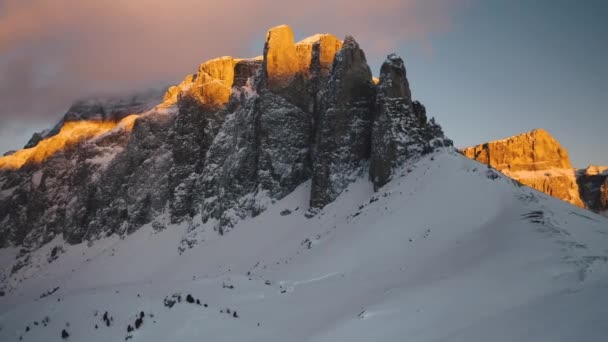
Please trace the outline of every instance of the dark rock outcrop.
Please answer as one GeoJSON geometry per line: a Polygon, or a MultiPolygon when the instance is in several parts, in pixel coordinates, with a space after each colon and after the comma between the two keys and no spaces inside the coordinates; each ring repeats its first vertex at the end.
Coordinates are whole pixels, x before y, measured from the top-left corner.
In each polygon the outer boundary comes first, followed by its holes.
{"type": "Polygon", "coordinates": [[[581,196],[586,206],[590,209],[597,212],[608,212],[608,167],[590,166],[588,168],[577,171],[577,178],[581,196]]]}
{"type": "Polygon", "coordinates": [[[327,86],[319,95],[322,100],[319,115],[313,153],[313,166],[312,189],[310,202],[312,207],[322,207],[334,200],[354,178],[353,171],[357,170],[370,157],[371,143],[371,130],[374,113],[375,87],[372,81],[372,75],[364,54],[353,37],[348,36],[344,41],[344,45],[335,57],[327,86]]]}
{"type": "Polygon", "coordinates": [[[426,119],[426,110],[419,102],[413,103],[404,65],[403,60],[394,54],[388,56],[387,60],[382,64],[376,102],[376,116],[373,124],[371,153],[370,176],[375,188],[378,189],[389,181],[395,168],[401,165],[408,160],[429,152],[439,146],[451,146],[452,142],[444,137],[440,127],[434,124],[434,120],[428,123],[426,119]]]}
{"type": "Polygon", "coordinates": [[[286,25],[282,25],[270,29],[267,33],[264,49],[263,70],[268,89],[273,90],[278,90],[289,85],[293,80],[300,67],[297,57],[293,31],[286,25]]]}
{"type": "Polygon", "coordinates": [[[463,154],[468,157],[491,166],[508,176],[524,184],[580,207],[584,207],[580,194],[575,172],[570,162],[568,154],[565,148],[545,130],[538,129],[530,132],[511,137],[506,139],[490,142],[480,145],[463,149],[463,154]]]}
{"type": "Polygon", "coordinates": [[[45,131],[39,132],[34,133],[30,139],[26,144],[24,147],[25,148],[31,148],[36,146],[42,140],[47,136],[49,132],[46,129],[45,131]]]}
{"type": "Polygon", "coordinates": [[[162,89],[151,89],[144,92],[130,94],[126,96],[117,95],[100,97],[91,97],[78,100],[74,102],[56,125],[49,130],[45,130],[41,132],[34,133],[24,148],[31,148],[36,146],[41,141],[58,134],[63,126],[68,122],[81,121],[111,121],[118,122],[129,115],[145,113],[161,102],[162,94],[162,89]]]}

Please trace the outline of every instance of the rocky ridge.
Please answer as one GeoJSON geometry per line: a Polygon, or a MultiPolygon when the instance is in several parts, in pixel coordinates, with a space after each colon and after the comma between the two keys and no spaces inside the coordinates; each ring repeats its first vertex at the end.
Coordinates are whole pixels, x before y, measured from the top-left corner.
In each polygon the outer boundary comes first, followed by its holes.
{"type": "Polygon", "coordinates": [[[99,97],[89,97],[78,100],[74,102],[56,125],[52,128],[35,133],[24,147],[25,149],[34,147],[41,141],[58,134],[62,128],[66,123],[83,121],[102,122],[118,122],[130,115],[143,113],[152,109],[161,102],[163,91],[159,89],[150,89],[146,91],[125,95],[114,95],[99,97]]]}
{"type": "Polygon", "coordinates": [[[578,170],[577,173],[577,178],[581,194],[586,206],[591,210],[608,215],[608,166],[601,166],[589,165],[586,169],[578,170]]]}
{"type": "Polygon", "coordinates": [[[378,85],[373,79],[364,54],[353,37],[347,37],[343,42],[331,35],[315,35],[297,43],[289,26],[278,26],[268,31],[262,58],[242,59],[223,57],[202,63],[197,73],[186,77],[182,83],[169,88],[157,106],[136,116],[131,130],[113,129],[97,137],[76,142],[37,163],[30,163],[16,170],[0,170],[0,246],[16,245],[22,248],[21,260],[26,263],[29,252],[60,236],[70,243],[88,242],[109,234],[127,235],[147,223],[159,230],[182,222],[188,227],[180,248],[186,248],[200,240],[199,233],[212,230],[224,235],[242,218],[259,215],[267,205],[287,195],[304,182],[312,180],[310,199],[311,214],[334,200],[357,175],[368,174],[377,190],[389,180],[395,167],[440,147],[453,145],[433,119],[427,121],[425,107],[412,100],[403,60],[391,54],[382,67],[378,85]]]}
{"type": "Polygon", "coordinates": [[[504,139],[462,149],[463,155],[488,165],[502,172],[506,175],[524,184],[543,192],[578,206],[600,212],[608,210],[608,167],[591,166],[583,170],[576,170],[572,166],[566,149],[544,129],[537,129],[532,131],[504,139]]]}

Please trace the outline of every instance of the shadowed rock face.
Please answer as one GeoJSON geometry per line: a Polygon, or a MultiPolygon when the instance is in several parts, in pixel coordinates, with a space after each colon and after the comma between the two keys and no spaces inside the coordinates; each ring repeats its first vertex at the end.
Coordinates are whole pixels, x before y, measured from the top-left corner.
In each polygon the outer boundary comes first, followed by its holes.
{"type": "Polygon", "coordinates": [[[372,135],[370,174],[370,178],[373,182],[376,190],[386,184],[391,178],[394,169],[409,160],[431,151],[436,147],[445,146],[451,146],[452,142],[444,137],[440,127],[433,122],[427,122],[426,111],[422,104],[412,102],[411,94],[404,64],[402,59],[393,54],[388,56],[381,68],[380,79],[377,87],[378,91],[376,99],[376,116],[373,124],[372,135]]]}
{"type": "Polygon", "coordinates": [[[462,151],[465,156],[489,165],[524,184],[580,207],[585,207],[580,194],[575,172],[570,162],[567,151],[546,130],[538,129],[533,131],[505,139],[463,149],[462,151]]]}
{"type": "Polygon", "coordinates": [[[301,41],[296,44],[296,52],[300,67],[299,70],[307,77],[313,77],[314,74],[317,73],[324,77],[327,77],[336,54],[342,47],[342,41],[330,34],[319,34],[307,38],[301,41]]]}
{"type": "Polygon", "coordinates": [[[271,29],[267,32],[266,41],[264,48],[264,70],[266,77],[268,88],[272,90],[276,90],[287,86],[294,78],[300,67],[297,56],[293,32],[289,26],[283,25],[271,29]]]}
{"type": "Polygon", "coordinates": [[[376,90],[372,82],[372,75],[363,52],[355,40],[349,36],[345,40],[342,48],[335,57],[327,87],[320,95],[322,100],[318,126],[314,145],[312,190],[310,203],[312,207],[322,207],[334,200],[352,180],[352,175],[348,171],[357,169],[370,155],[372,122],[374,115],[374,106],[376,90]]]}
{"type": "Polygon", "coordinates": [[[343,42],[329,34],[314,35],[295,44],[290,27],[280,26],[268,30],[262,58],[244,59],[221,57],[202,63],[195,74],[189,75],[179,84],[168,89],[161,104],[132,119],[128,130],[118,129],[70,145],[40,163],[31,163],[17,170],[0,170],[0,246],[20,245],[26,261],[28,251],[34,250],[60,234],[70,243],[89,241],[111,234],[126,235],[149,223],[156,230],[181,222],[188,228],[180,248],[188,248],[198,241],[197,232],[215,230],[222,234],[228,232],[240,219],[258,215],[268,204],[287,195],[304,182],[312,180],[310,203],[312,208],[320,208],[334,200],[351,181],[369,171],[376,190],[392,178],[394,168],[434,148],[451,144],[433,119],[427,121],[425,107],[412,100],[402,59],[391,55],[382,67],[379,85],[375,84],[363,51],[351,36],[343,42]]]}
{"type": "Polygon", "coordinates": [[[541,171],[551,169],[572,169],[567,151],[546,131],[542,129],[537,129],[530,132],[497,141],[493,141],[485,144],[463,149],[463,153],[468,157],[489,165],[501,171],[508,170],[512,172],[523,171],[541,171]]]}
{"type": "Polygon", "coordinates": [[[589,166],[588,168],[578,171],[577,176],[582,198],[588,208],[597,212],[608,212],[608,167],[594,166],[589,166]]]}

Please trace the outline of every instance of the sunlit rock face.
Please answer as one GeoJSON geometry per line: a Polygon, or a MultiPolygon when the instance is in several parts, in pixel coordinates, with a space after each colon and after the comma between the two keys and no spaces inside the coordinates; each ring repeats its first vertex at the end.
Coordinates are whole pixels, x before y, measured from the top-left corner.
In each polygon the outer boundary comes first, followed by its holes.
{"type": "Polygon", "coordinates": [[[246,86],[251,79],[261,70],[263,61],[262,60],[262,56],[258,58],[248,59],[239,60],[235,65],[234,70],[234,76],[233,87],[240,88],[246,86]]]}
{"type": "Polygon", "coordinates": [[[599,166],[591,165],[585,169],[578,170],[577,175],[579,186],[581,191],[581,195],[587,207],[597,212],[608,212],[608,166],[599,166]]]}
{"type": "Polygon", "coordinates": [[[184,80],[177,85],[169,87],[164,95],[163,102],[160,106],[166,107],[170,106],[176,103],[179,93],[188,89],[191,87],[196,76],[197,75],[191,74],[185,77],[184,80]]]}
{"type": "Polygon", "coordinates": [[[35,164],[39,164],[56,153],[60,151],[76,144],[81,141],[102,135],[114,129],[119,129],[127,131],[131,130],[135,121],[136,115],[132,115],[124,118],[120,122],[110,121],[72,121],[64,123],[58,134],[54,135],[49,138],[40,140],[40,142],[33,147],[20,150],[8,156],[0,157],[0,169],[18,169],[28,163],[35,164]]]}
{"type": "Polygon", "coordinates": [[[272,28],[268,31],[266,36],[266,40],[264,48],[264,71],[269,89],[276,90],[287,86],[293,79],[300,70],[300,64],[297,57],[294,36],[292,29],[288,25],[283,25],[272,28]]]}
{"type": "Polygon", "coordinates": [[[191,93],[200,97],[201,102],[211,107],[219,107],[227,103],[229,99],[234,78],[234,67],[236,63],[235,59],[231,57],[221,57],[206,62],[200,65],[198,75],[194,83],[190,89],[191,93]]]}
{"type": "Polygon", "coordinates": [[[509,170],[510,172],[525,171],[541,171],[551,169],[572,169],[567,151],[546,131],[542,129],[537,129],[530,132],[518,135],[505,139],[491,142],[473,147],[463,149],[465,155],[500,170],[509,170]]]}
{"type": "MultiPolygon", "coordinates": [[[[198,243],[200,231],[226,233],[241,219],[258,215],[271,203],[286,196],[303,183],[312,180],[310,215],[331,202],[357,177],[365,177],[369,171],[376,190],[390,179],[394,168],[437,147],[449,145],[439,125],[427,118],[424,105],[412,100],[402,59],[390,55],[382,69],[380,80],[373,79],[363,51],[352,36],[343,41],[329,34],[317,34],[295,44],[292,29],[284,25],[269,29],[261,57],[247,59],[220,57],[202,63],[194,73],[168,89],[151,107],[148,102],[137,110],[150,109],[122,119],[123,111],[93,104],[74,107],[76,115],[61,122],[61,133],[52,137],[42,133],[34,139],[40,152],[17,152],[6,157],[23,167],[0,172],[0,246],[17,245],[22,247],[24,261],[27,254],[60,234],[69,243],[91,241],[113,233],[124,237],[148,223],[157,230],[179,223],[187,227],[179,251],[198,243]]],[[[120,108],[136,108],[137,102],[120,108]]]]}
{"type": "Polygon", "coordinates": [[[315,73],[319,73],[322,76],[327,77],[336,54],[342,47],[342,41],[336,37],[330,34],[318,34],[304,39],[295,45],[296,49],[297,58],[299,62],[299,70],[308,77],[312,77],[315,73]]]}
{"type": "Polygon", "coordinates": [[[462,152],[468,157],[489,165],[524,184],[580,207],[585,207],[580,195],[575,172],[570,162],[567,151],[546,130],[538,129],[530,132],[497,141],[490,142],[480,145],[463,149],[462,152]]]}

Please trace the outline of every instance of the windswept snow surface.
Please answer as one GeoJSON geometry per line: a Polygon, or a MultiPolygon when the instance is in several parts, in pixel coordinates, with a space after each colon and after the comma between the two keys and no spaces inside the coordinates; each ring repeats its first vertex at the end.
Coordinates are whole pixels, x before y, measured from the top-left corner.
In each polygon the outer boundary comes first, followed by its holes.
{"type": "MultiPolygon", "coordinates": [[[[375,194],[366,178],[354,183],[338,199],[311,218],[306,217],[310,183],[305,184],[255,218],[242,221],[226,235],[220,237],[203,225],[198,228],[205,241],[179,255],[177,247],[186,232],[186,226],[173,226],[159,232],[148,226],[122,239],[113,236],[91,245],[67,246],[58,238],[34,255],[32,265],[3,280],[15,289],[0,299],[0,341],[60,341],[62,328],[70,334],[69,341],[212,341],[468,341],[608,341],[608,220],[526,187],[518,186],[506,177],[449,149],[424,158],[400,171],[394,180],[375,194]],[[163,298],[180,291],[182,300],[171,308],[163,306],[163,298]],[[126,332],[142,310],[145,314],[142,326],[131,333],[126,332]],[[57,245],[64,247],[57,259],[48,264],[49,253],[57,245]],[[185,303],[187,293],[200,300],[201,305],[185,303]],[[105,311],[113,318],[109,328],[101,318],[105,311]],[[40,295],[59,286],[58,290],[42,299],[40,295]],[[226,309],[237,312],[238,318],[226,313],[226,309]],[[48,315],[47,327],[40,322],[48,315]]],[[[16,249],[0,250],[1,265],[10,272],[16,249]]]]}

